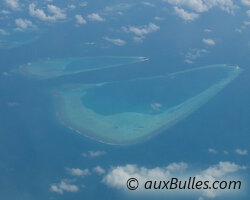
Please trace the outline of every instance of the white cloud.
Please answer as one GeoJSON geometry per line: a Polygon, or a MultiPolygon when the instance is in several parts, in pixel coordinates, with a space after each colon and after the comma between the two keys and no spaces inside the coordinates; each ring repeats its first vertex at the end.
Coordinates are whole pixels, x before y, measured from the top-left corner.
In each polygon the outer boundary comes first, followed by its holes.
{"type": "Polygon", "coordinates": [[[199,13],[205,12],[209,10],[214,7],[218,7],[223,10],[227,12],[232,13],[238,8],[234,3],[233,0],[162,0],[172,5],[180,7],[184,7],[199,13]]]}
{"type": "Polygon", "coordinates": [[[165,0],[165,2],[167,2],[173,5],[178,6],[184,6],[197,12],[203,12],[208,10],[208,8],[206,4],[204,4],[202,0],[165,0]]]}
{"type": "Polygon", "coordinates": [[[209,148],[208,151],[210,154],[217,154],[217,151],[215,149],[211,148],[209,148]]]}
{"type": "Polygon", "coordinates": [[[5,0],[5,2],[11,9],[15,10],[19,9],[19,1],[17,0],[5,0]]]}
{"type": "MultiPolygon", "coordinates": [[[[14,107],[19,106],[20,103],[16,102],[9,102],[7,103],[9,107],[14,107]]],[[[9,75],[8,73],[7,76],[9,75]]]]}
{"type": "Polygon", "coordinates": [[[77,7],[73,4],[69,4],[71,5],[68,5],[68,8],[72,10],[73,10],[77,7]]]}
{"type": "Polygon", "coordinates": [[[140,44],[144,42],[143,41],[144,37],[139,37],[135,36],[134,38],[133,36],[133,39],[136,44],[140,44]]]}
{"type": "Polygon", "coordinates": [[[100,22],[105,21],[105,19],[101,17],[98,13],[93,13],[91,14],[90,14],[87,16],[89,20],[93,21],[97,21],[100,22]]]}
{"type": "Polygon", "coordinates": [[[138,167],[137,165],[133,165],[127,164],[129,165],[115,167],[111,169],[107,175],[103,178],[103,182],[109,186],[120,189],[127,189],[125,188],[125,184],[128,179],[132,177],[137,178],[141,183],[147,180],[160,180],[169,178],[171,174],[174,170],[176,172],[180,172],[186,169],[188,164],[184,163],[173,163],[163,168],[158,167],[151,169],[150,169],[143,167],[138,167]]]}
{"type": "Polygon", "coordinates": [[[83,44],[87,45],[92,46],[96,45],[96,42],[86,42],[83,44]]]}
{"type": "Polygon", "coordinates": [[[71,175],[76,176],[83,176],[90,175],[90,171],[87,169],[72,168],[71,169],[67,169],[71,175]]]}
{"type": "Polygon", "coordinates": [[[242,4],[248,6],[250,6],[250,0],[241,0],[242,4]]]}
{"type": "Polygon", "coordinates": [[[245,170],[246,168],[247,167],[237,165],[237,164],[229,162],[219,162],[217,165],[213,166],[210,167],[202,172],[202,173],[205,177],[206,175],[209,176],[217,178],[222,177],[228,174],[237,172],[237,171],[241,170],[245,170]]]}
{"type": "Polygon", "coordinates": [[[50,187],[50,191],[53,192],[60,194],[62,194],[65,192],[63,191],[70,192],[77,192],[79,190],[78,186],[68,183],[67,184],[67,180],[63,180],[58,184],[52,184],[50,187]]]}
{"type": "Polygon", "coordinates": [[[237,149],[235,150],[236,154],[243,156],[248,155],[248,151],[247,150],[237,149]]]}
{"type": "Polygon", "coordinates": [[[65,19],[66,17],[66,16],[63,10],[54,5],[48,5],[48,11],[53,14],[52,18],[57,19],[65,19]]]}
{"type": "Polygon", "coordinates": [[[216,44],[214,40],[209,38],[204,38],[202,41],[203,43],[210,46],[214,46],[216,44]]]}
{"type": "Polygon", "coordinates": [[[86,1],[84,1],[80,3],[79,6],[82,7],[86,7],[88,4],[88,2],[86,1]]]}
{"type": "Polygon", "coordinates": [[[182,172],[182,171],[187,169],[188,168],[188,164],[184,163],[185,162],[181,162],[179,163],[172,163],[167,166],[166,169],[167,170],[170,172],[182,172]]]}
{"type": "Polygon", "coordinates": [[[225,155],[229,155],[229,152],[226,150],[224,150],[223,153],[225,155]]]}
{"type": "Polygon", "coordinates": [[[53,21],[66,19],[66,15],[63,10],[58,7],[54,5],[47,5],[47,9],[50,14],[47,15],[43,9],[37,8],[36,9],[36,5],[33,3],[32,2],[29,6],[29,11],[30,15],[44,21],[48,21],[53,22],[53,21]]]}
{"type": "Polygon", "coordinates": [[[10,14],[10,11],[5,10],[1,10],[0,13],[4,15],[6,15],[10,14]]]}
{"type": "Polygon", "coordinates": [[[204,29],[204,32],[209,33],[214,32],[210,29],[204,29]]]}
{"type": "Polygon", "coordinates": [[[167,2],[173,5],[178,6],[184,6],[197,12],[203,12],[208,10],[208,8],[206,4],[201,0],[165,0],[165,2],[167,2]]]}
{"type": "Polygon", "coordinates": [[[155,16],[154,19],[158,21],[164,20],[164,18],[157,16],[155,16]]]}
{"type": "Polygon", "coordinates": [[[194,62],[194,61],[187,59],[185,59],[185,62],[188,64],[193,64],[194,62]]]}
{"type": "Polygon", "coordinates": [[[249,17],[250,17],[250,10],[247,10],[246,12],[249,17]]]}
{"type": "Polygon", "coordinates": [[[9,76],[9,73],[5,71],[5,72],[2,73],[3,76],[9,76]]]}
{"type": "Polygon", "coordinates": [[[15,20],[15,25],[16,23],[17,27],[21,29],[21,30],[29,28],[34,28],[35,27],[31,21],[26,19],[19,18],[15,20]]]}
{"type": "Polygon", "coordinates": [[[104,174],[105,172],[105,171],[102,167],[98,166],[97,165],[94,169],[93,167],[93,171],[100,175],[104,174]]]}
{"type": "Polygon", "coordinates": [[[99,157],[107,154],[106,153],[105,151],[89,151],[86,153],[82,153],[82,156],[85,157],[90,157],[92,158],[99,157]]]}
{"type": "Polygon", "coordinates": [[[148,34],[158,31],[160,28],[160,27],[153,23],[149,23],[148,25],[140,26],[137,27],[135,26],[122,27],[122,30],[127,33],[132,33],[140,37],[143,37],[148,34]]]}
{"type": "Polygon", "coordinates": [[[105,7],[104,10],[106,12],[110,12],[119,14],[121,12],[129,9],[136,5],[137,4],[131,3],[127,3],[121,2],[123,3],[118,3],[110,5],[105,7]]]}
{"type": "Polygon", "coordinates": [[[159,26],[151,22],[147,25],[139,26],[123,26],[122,29],[125,33],[130,33],[136,35],[133,38],[134,42],[138,44],[142,43],[146,36],[147,35],[154,32],[158,31],[160,28],[159,26]]]}
{"type": "Polygon", "coordinates": [[[75,18],[77,22],[77,24],[81,24],[82,25],[87,23],[87,22],[81,15],[77,14],[76,16],[75,14],[75,18]]]}
{"type": "Polygon", "coordinates": [[[63,194],[63,189],[62,189],[58,186],[54,184],[53,183],[50,187],[50,191],[53,192],[60,194],[63,194]]]}
{"type": "Polygon", "coordinates": [[[0,35],[9,35],[9,33],[3,29],[0,29],[0,35]]]}
{"type": "MultiPolygon", "coordinates": [[[[238,165],[234,163],[228,162],[219,162],[217,165],[211,166],[204,170],[196,170],[195,174],[192,169],[185,163],[173,163],[165,167],[157,167],[149,169],[145,167],[139,167],[136,165],[129,165],[114,167],[105,175],[102,181],[104,183],[108,186],[118,189],[123,189],[126,191],[128,191],[126,187],[127,180],[131,178],[135,178],[139,181],[139,185],[138,192],[142,191],[145,195],[146,190],[143,190],[145,184],[148,180],[159,181],[165,181],[169,180],[174,177],[178,177],[179,180],[184,180],[189,179],[186,177],[196,177],[196,181],[210,181],[210,185],[213,181],[226,180],[228,177],[233,178],[231,177],[237,178],[233,180],[239,180],[238,173],[242,170],[246,170],[246,167],[238,165]]],[[[228,193],[224,190],[219,191],[211,190],[195,190],[191,192],[195,192],[200,196],[213,198],[220,194],[220,195],[228,193]]],[[[173,194],[180,195],[182,191],[178,190],[172,191],[168,190],[168,194],[173,194]]],[[[159,189],[157,193],[159,195],[159,189]]]]}
{"type": "Polygon", "coordinates": [[[194,62],[194,61],[202,56],[204,54],[209,52],[205,49],[189,49],[186,55],[185,56],[185,62],[189,64],[195,63],[194,62]]]}
{"type": "Polygon", "coordinates": [[[244,25],[246,26],[250,26],[250,21],[244,21],[244,25]]]}
{"type": "Polygon", "coordinates": [[[153,111],[157,111],[161,110],[162,106],[163,105],[157,102],[153,103],[150,104],[151,109],[155,110],[153,111]]]}
{"type": "Polygon", "coordinates": [[[239,33],[242,33],[243,30],[240,28],[236,28],[235,31],[239,33]]]}
{"type": "Polygon", "coordinates": [[[104,37],[105,40],[117,46],[124,46],[126,43],[127,42],[123,40],[118,38],[117,39],[113,39],[108,37],[104,37]]]}
{"type": "Polygon", "coordinates": [[[196,13],[192,12],[188,12],[186,11],[182,8],[174,7],[174,10],[177,15],[181,18],[186,21],[192,21],[198,18],[200,16],[196,13]]]}
{"type": "Polygon", "coordinates": [[[150,2],[146,2],[144,1],[140,3],[144,4],[143,5],[151,7],[155,7],[155,4],[154,4],[150,2]]]}

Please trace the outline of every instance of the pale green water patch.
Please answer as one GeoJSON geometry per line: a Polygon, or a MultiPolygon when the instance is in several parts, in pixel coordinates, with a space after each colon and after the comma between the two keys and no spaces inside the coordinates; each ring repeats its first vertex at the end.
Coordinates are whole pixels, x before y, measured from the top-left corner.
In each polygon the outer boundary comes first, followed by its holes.
{"type": "Polygon", "coordinates": [[[19,30],[7,30],[6,29],[5,34],[0,34],[0,48],[7,49],[15,48],[23,46],[31,43],[39,39],[45,31],[43,30],[27,30],[23,31],[19,30]]]}

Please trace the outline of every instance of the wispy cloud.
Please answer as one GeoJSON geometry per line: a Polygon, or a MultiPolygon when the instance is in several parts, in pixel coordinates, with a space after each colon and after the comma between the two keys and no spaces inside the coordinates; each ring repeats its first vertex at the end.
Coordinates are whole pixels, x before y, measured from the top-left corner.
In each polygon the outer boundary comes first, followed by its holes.
{"type": "Polygon", "coordinates": [[[144,5],[150,7],[155,7],[155,4],[154,4],[150,2],[142,1],[144,2],[140,2],[144,5]]]}
{"type": "Polygon", "coordinates": [[[244,25],[246,26],[250,26],[250,21],[244,21],[244,25]]]}
{"type": "Polygon", "coordinates": [[[189,49],[186,55],[185,56],[185,62],[189,64],[190,64],[194,63],[196,59],[200,58],[203,54],[207,53],[209,52],[205,49],[189,49]]]}
{"type": "MultiPolygon", "coordinates": [[[[20,105],[20,103],[18,102],[9,102],[7,103],[9,107],[15,107],[20,105]]],[[[8,76],[10,74],[7,73],[6,75],[8,76]]]]}
{"type": "Polygon", "coordinates": [[[127,3],[121,2],[123,3],[120,3],[109,5],[104,8],[104,11],[107,12],[118,13],[129,9],[135,6],[137,4],[131,3],[127,3]]]}
{"type": "Polygon", "coordinates": [[[162,109],[162,104],[161,104],[157,102],[153,103],[151,103],[150,106],[153,111],[158,111],[162,109]]]}
{"type": "Polygon", "coordinates": [[[250,10],[247,10],[246,13],[250,18],[250,10]]]}
{"type": "Polygon", "coordinates": [[[1,9],[0,14],[6,15],[10,14],[10,11],[6,10],[2,10],[1,9]]]}
{"type": "Polygon", "coordinates": [[[0,35],[9,35],[9,33],[3,29],[0,29],[0,35]]]}
{"type": "Polygon", "coordinates": [[[237,149],[235,150],[236,154],[243,156],[244,156],[248,155],[248,151],[244,149],[245,150],[239,149],[237,149]]]}
{"type": "Polygon", "coordinates": [[[89,157],[93,158],[102,156],[106,155],[106,152],[104,151],[89,151],[86,153],[82,153],[82,156],[85,157],[89,157]]]}
{"type": "Polygon", "coordinates": [[[4,77],[9,76],[9,73],[5,71],[5,72],[2,73],[2,76],[6,76],[4,77]]]}
{"type": "Polygon", "coordinates": [[[208,151],[210,154],[217,154],[217,151],[215,149],[211,148],[209,148],[208,151]]]}
{"type": "Polygon", "coordinates": [[[205,34],[206,33],[209,33],[214,32],[210,29],[204,29],[205,34]]]}
{"type": "Polygon", "coordinates": [[[73,4],[71,4],[67,6],[69,9],[73,10],[77,7],[73,4]]]}
{"type": "Polygon", "coordinates": [[[78,4],[80,5],[78,6],[82,7],[86,7],[88,4],[88,2],[86,1],[84,1],[78,4]]]}
{"type": "Polygon", "coordinates": [[[226,150],[224,150],[223,153],[225,155],[229,155],[229,152],[226,150]]]}
{"type": "Polygon", "coordinates": [[[111,38],[107,37],[104,37],[105,40],[117,46],[122,46],[126,45],[126,41],[123,40],[118,38],[116,39],[111,38]]]}

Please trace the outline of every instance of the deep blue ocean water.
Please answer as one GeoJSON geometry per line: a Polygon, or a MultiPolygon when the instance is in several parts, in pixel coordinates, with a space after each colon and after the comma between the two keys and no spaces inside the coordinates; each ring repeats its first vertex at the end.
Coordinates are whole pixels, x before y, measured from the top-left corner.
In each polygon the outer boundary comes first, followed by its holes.
{"type": "MultiPolygon", "coordinates": [[[[4,48],[0,49],[0,73],[9,72],[8,76],[0,75],[0,199],[12,200],[23,199],[27,200],[62,199],[129,199],[119,190],[110,188],[101,182],[102,177],[95,174],[77,179],[76,184],[86,186],[76,193],[66,193],[59,195],[50,191],[50,184],[59,182],[63,179],[72,178],[67,172],[66,168],[92,168],[100,164],[107,171],[112,166],[131,164],[153,168],[157,166],[165,166],[173,162],[185,162],[196,168],[206,168],[221,161],[228,161],[237,163],[241,165],[250,166],[249,156],[240,156],[235,154],[235,149],[246,149],[250,151],[249,139],[250,125],[250,96],[249,87],[250,83],[249,28],[240,34],[235,32],[235,28],[241,25],[243,16],[239,14],[232,16],[215,9],[210,11],[192,23],[183,23],[179,18],[160,12],[161,15],[166,15],[166,20],[162,22],[160,30],[150,35],[139,45],[132,42],[123,47],[103,44],[102,37],[108,34],[118,34],[109,29],[119,29],[122,24],[132,24],[131,19],[137,18],[135,25],[145,24],[155,15],[155,11],[146,10],[148,14],[144,16],[138,16],[136,11],[128,11],[129,17],[124,17],[118,22],[114,17],[105,23],[96,25],[89,23],[87,27],[77,28],[69,21],[48,26],[40,25],[44,32],[40,38],[24,45],[8,49],[4,48]],[[56,118],[54,100],[50,90],[63,84],[76,83],[95,83],[107,81],[116,81],[132,79],[141,76],[151,76],[183,70],[195,67],[219,63],[237,64],[245,70],[242,74],[205,105],[179,123],[165,131],[142,143],[124,146],[112,146],[81,136],[63,126],[56,118]],[[48,80],[39,81],[23,76],[15,71],[19,65],[39,59],[52,58],[62,58],[71,56],[141,56],[150,57],[149,61],[116,68],[89,72],[48,80]],[[215,47],[209,47],[209,52],[196,60],[194,64],[190,65],[184,62],[184,54],[191,48],[204,48],[200,41],[204,35],[203,29],[208,27],[214,30],[209,37],[216,37],[218,42],[215,47]],[[83,157],[81,153],[91,151],[107,151],[106,155],[96,158],[83,157]],[[92,40],[101,45],[98,47],[84,45],[92,40]],[[215,149],[219,152],[215,155],[207,153],[209,148],[215,149]],[[227,150],[228,156],[222,153],[227,150]]],[[[239,197],[225,198],[249,200],[249,185],[247,192],[239,197]]],[[[243,171],[245,180],[250,180],[250,170],[243,171]]],[[[103,5],[94,6],[90,4],[90,12],[103,5]]],[[[167,196],[158,199],[173,199],[167,196]]],[[[129,40],[128,35],[123,35],[124,39],[129,40]]],[[[0,25],[6,24],[2,19],[0,25]]],[[[177,196],[176,199],[184,199],[177,196]]],[[[226,199],[223,197],[215,199],[226,199]]]]}

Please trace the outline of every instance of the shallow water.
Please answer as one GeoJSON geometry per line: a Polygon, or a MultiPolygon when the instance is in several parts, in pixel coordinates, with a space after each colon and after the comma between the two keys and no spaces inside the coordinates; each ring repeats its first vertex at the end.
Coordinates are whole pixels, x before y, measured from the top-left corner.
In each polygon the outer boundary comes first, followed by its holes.
{"type": "Polygon", "coordinates": [[[67,75],[90,71],[94,71],[109,68],[121,66],[139,62],[147,61],[147,58],[143,57],[115,57],[109,56],[111,57],[76,57],[60,59],[51,59],[39,60],[35,62],[28,63],[19,67],[20,72],[32,78],[41,79],[47,79],[54,78],[67,75]]]}
{"type": "Polygon", "coordinates": [[[160,133],[198,109],[239,75],[242,71],[239,67],[223,65],[212,65],[174,73],[153,77],[136,78],[132,80],[94,84],[72,85],[63,87],[54,91],[56,101],[57,115],[64,125],[74,130],[80,134],[93,138],[104,143],[121,144],[128,144],[133,143],[150,138],[157,133],[160,133]],[[203,80],[201,84],[198,80],[203,80]]]}

